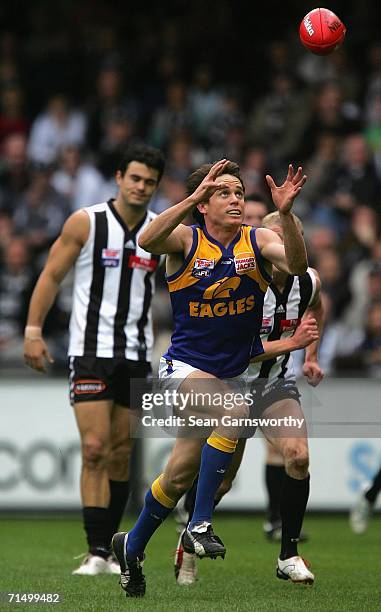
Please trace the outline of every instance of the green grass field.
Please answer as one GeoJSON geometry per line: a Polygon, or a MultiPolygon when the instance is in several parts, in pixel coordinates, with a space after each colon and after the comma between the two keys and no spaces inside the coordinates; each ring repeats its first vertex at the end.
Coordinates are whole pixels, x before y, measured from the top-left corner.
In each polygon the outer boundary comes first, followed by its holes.
{"type": "MultiPolygon", "coordinates": [[[[171,519],[158,531],[148,549],[145,570],[147,581],[147,595],[142,600],[126,599],[119,585],[117,576],[101,576],[93,577],[71,576],[71,571],[79,562],[72,558],[85,550],[82,528],[79,520],[16,520],[0,519],[1,537],[0,592],[52,592],[61,594],[62,603],[56,605],[42,604],[21,604],[9,606],[3,602],[0,607],[9,609],[112,612],[119,610],[144,610],[149,612],[196,611],[230,612],[239,611],[300,611],[339,612],[370,610],[381,610],[381,517],[375,517],[364,536],[355,536],[350,531],[345,517],[306,517],[305,529],[311,536],[310,542],[300,545],[300,551],[311,563],[317,580],[312,588],[275,579],[275,566],[279,546],[265,542],[261,529],[262,517],[228,517],[216,514],[215,531],[223,538],[228,550],[225,562],[220,559],[199,561],[199,580],[192,587],[180,587],[174,582],[172,554],[176,545],[175,523],[171,519]]],[[[128,528],[132,521],[125,521],[124,528],[128,528]]]]}

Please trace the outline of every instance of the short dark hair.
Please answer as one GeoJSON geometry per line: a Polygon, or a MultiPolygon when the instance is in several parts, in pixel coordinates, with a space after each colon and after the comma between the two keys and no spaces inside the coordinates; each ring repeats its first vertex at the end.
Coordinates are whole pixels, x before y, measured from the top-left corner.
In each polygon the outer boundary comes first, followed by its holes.
{"type": "Polygon", "coordinates": [[[158,171],[158,180],[159,182],[164,172],[165,164],[165,159],[163,154],[159,149],[140,143],[131,145],[127,148],[120,161],[117,169],[124,175],[130,162],[135,161],[145,164],[147,167],[155,169],[158,171]]]}
{"type": "MultiPolygon", "coordinates": [[[[212,167],[216,162],[204,164],[189,175],[186,181],[186,193],[188,197],[194,192],[207,175],[212,167]]],[[[220,174],[228,174],[238,178],[242,185],[243,190],[244,188],[244,184],[240,172],[239,166],[234,162],[229,162],[220,174]]],[[[204,215],[195,207],[192,212],[192,216],[195,221],[201,225],[204,225],[204,215]]]]}

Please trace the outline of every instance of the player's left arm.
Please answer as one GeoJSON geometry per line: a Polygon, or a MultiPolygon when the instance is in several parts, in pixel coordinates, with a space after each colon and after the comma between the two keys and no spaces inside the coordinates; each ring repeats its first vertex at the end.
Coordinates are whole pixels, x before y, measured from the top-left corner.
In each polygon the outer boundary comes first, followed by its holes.
{"type": "Polygon", "coordinates": [[[313,342],[306,347],[305,358],[302,370],[304,375],[307,379],[308,383],[313,386],[317,386],[324,377],[324,373],[318,362],[318,352],[320,341],[324,326],[324,311],[321,296],[321,282],[317,270],[311,269],[316,279],[316,285],[315,292],[306,312],[305,317],[311,315],[316,319],[319,337],[313,342]]]}
{"type": "Polygon", "coordinates": [[[271,176],[267,175],[266,179],[271,191],[273,201],[279,213],[283,231],[283,244],[279,237],[271,230],[263,228],[259,228],[256,233],[257,243],[263,257],[274,265],[279,269],[293,275],[301,275],[305,273],[308,265],[306,249],[303,236],[292,213],[292,207],[295,199],[299,194],[306,181],[307,177],[303,174],[300,166],[295,174],[292,164],[290,164],[285,182],[281,186],[277,186],[271,176]]]}

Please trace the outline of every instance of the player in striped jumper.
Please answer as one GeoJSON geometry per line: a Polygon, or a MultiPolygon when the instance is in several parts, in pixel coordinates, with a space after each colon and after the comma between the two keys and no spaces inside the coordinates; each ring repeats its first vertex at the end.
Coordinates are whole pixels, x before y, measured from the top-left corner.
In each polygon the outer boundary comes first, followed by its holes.
{"type": "Polygon", "coordinates": [[[81,493],[83,508],[83,521],[88,543],[88,553],[74,575],[93,575],[104,573],[119,573],[120,568],[110,549],[111,537],[117,530],[127,502],[129,490],[129,461],[132,450],[131,428],[132,410],[138,408],[129,388],[130,379],[145,378],[150,372],[150,362],[153,342],[151,303],[160,256],[145,251],[138,243],[139,236],[156,215],[147,209],[164,171],[164,159],[161,151],[138,143],[127,150],[116,171],[116,182],[119,188],[115,199],[81,209],[69,217],[52,249],[32,295],[25,334],[24,350],[26,364],[39,371],[44,371],[46,361],[52,361],[42,334],[45,319],[66,274],[74,265],[74,287],[69,339],[70,395],[81,439],[82,458],[81,493]]]}

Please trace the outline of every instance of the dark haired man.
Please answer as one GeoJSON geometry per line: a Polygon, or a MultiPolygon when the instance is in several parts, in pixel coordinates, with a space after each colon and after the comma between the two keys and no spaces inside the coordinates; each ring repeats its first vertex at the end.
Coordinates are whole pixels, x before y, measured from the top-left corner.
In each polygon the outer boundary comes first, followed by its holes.
{"type": "Polygon", "coordinates": [[[137,244],[140,234],[156,215],[146,209],[164,171],[164,158],[159,150],[140,144],[128,148],[116,171],[116,181],[119,188],[116,199],[81,209],[70,216],[53,246],[32,295],[25,334],[24,351],[26,364],[39,371],[45,371],[45,361],[52,362],[42,331],[46,316],[56,297],[60,284],[71,267],[75,265],[74,291],[68,355],[70,359],[70,399],[73,406],[81,439],[82,455],[81,489],[84,528],[87,536],[89,553],[74,574],[93,575],[104,573],[119,573],[119,566],[110,554],[111,535],[117,530],[127,502],[129,487],[129,460],[132,449],[129,408],[135,408],[128,387],[130,378],[144,378],[150,373],[150,358],[153,341],[150,305],[154,287],[154,276],[161,257],[147,252],[137,244]]]}
{"type": "MultiPolygon", "coordinates": [[[[271,177],[266,176],[273,200],[280,214],[284,237],[284,246],[277,234],[270,230],[242,225],[244,217],[244,188],[237,164],[224,159],[214,164],[205,164],[189,176],[187,183],[187,198],[159,215],[142,233],[139,242],[142,247],[156,255],[167,253],[167,281],[171,297],[175,327],[171,346],[161,360],[159,374],[163,389],[178,392],[192,400],[180,414],[184,418],[199,414],[213,416],[213,425],[206,434],[204,426],[198,438],[178,437],[163,474],[156,479],[146,496],[144,508],[130,533],[116,533],[113,538],[113,548],[121,566],[121,585],[127,596],[143,596],[145,591],[145,579],[142,573],[144,550],[151,536],[172,510],[199,473],[194,513],[183,538],[184,549],[201,557],[224,557],[226,551],[222,541],[213,533],[211,522],[215,494],[231,462],[241,430],[239,424],[248,414],[247,405],[235,399],[230,406],[231,426],[224,422],[222,409],[211,402],[206,407],[202,402],[203,395],[226,397],[244,385],[250,357],[263,353],[260,336],[264,295],[270,282],[272,264],[290,274],[304,274],[307,268],[307,259],[303,237],[291,213],[292,203],[306,181],[301,168],[295,173],[290,164],[284,185],[277,187],[271,177]],[[191,211],[199,222],[198,226],[186,227],[182,222],[191,211]]],[[[313,337],[316,332],[315,322],[309,328],[313,337]]]]}

